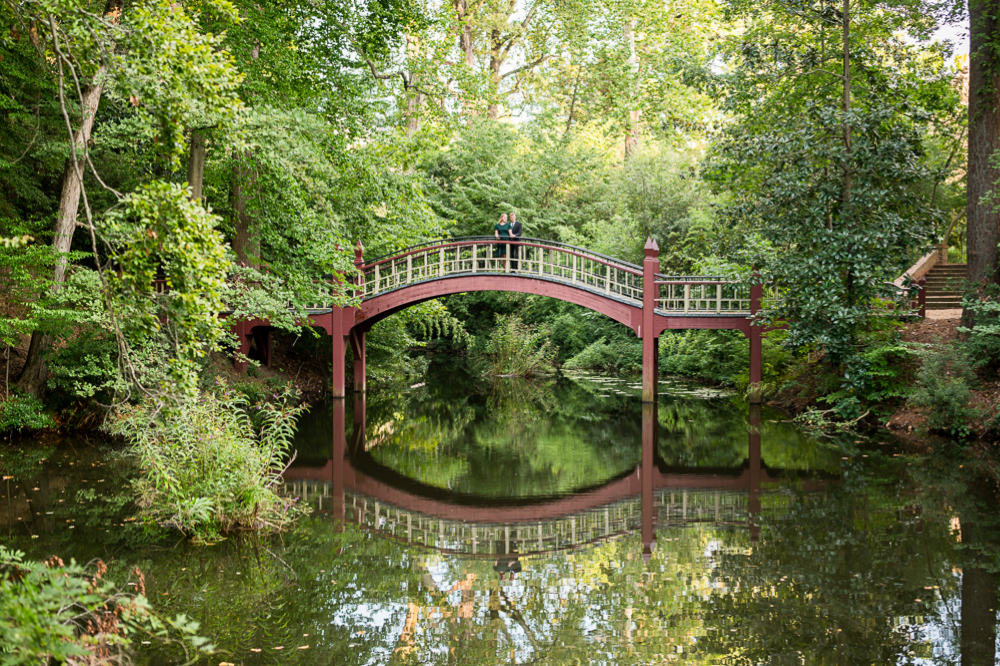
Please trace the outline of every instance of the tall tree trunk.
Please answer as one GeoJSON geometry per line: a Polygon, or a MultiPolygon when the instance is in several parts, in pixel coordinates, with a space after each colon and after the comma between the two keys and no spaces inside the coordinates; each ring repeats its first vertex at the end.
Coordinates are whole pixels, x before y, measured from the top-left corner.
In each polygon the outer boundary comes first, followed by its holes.
{"type": "Polygon", "coordinates": [[[232,203],[235,216],[235,232],[232,246],[240,262],[252,265],[258,264],[260,255],[259,234],[252,216],[247,210],[248,192],[252,192],[256,184],[256,175],[250,163],[252,159],[249,152],[236,158],[233,167],[232,194],[232,203]]]}
{"type": "Polygon", "coordinates": [[[197,130],[192,130],[189,158],[188,171],[188,182],[192,193],[191,197],[193,201],[200,201],[203,197],[203,179],[206,156],[206,139],[204,134],[197,130]]]}
{"type": "MultiPolygon", "coordinates": [[[[842,171],[841,219],[849,221],[850,213],[849,209],[852,197],[852,127],[847,115],[851,112],[850,31],[850,0],[842,0],[842,37],[843,41],[842,50],[843,67],[842,82],[842,138],[844,149],[844,158],[842,171]]],[[[854,277],[852,269],[848,266],[845,277],[845,287],[847,303],[850,308],[854,305],[854,277]]]]}
{"type": "Polygon", "coordinates": [[[969,120],[967,186],[967,279],[974,284],[986,279],[997,281],[996,271],[1000,236],[1000,217],[990,204],[981,201],[993,189],[1000,178],[1000,172],[990,164],[990,160],[1000,147],[1000,90],[994,72],[998,64],[993,49],[994,42],[1000,38],[1000,24],[998,20],[999,0],[970,0],[969,120]]]}
{"type": "Polygon", "coordinates": [[[503,48],[500,31],[496,29],[491,34],[490,67],[490,100],[488,106],[488,117],[492,120],[497,120],[499,116],[499,104],[498,100],[500,83],[501,79],[500,72],[503,60],[502,50],[503,48]]]}
{"type": "Polygon", "coordinates": [[[468,13],[468,7],[467,0],[456,0],[456,11],[461,27],[461,31],[459,41],[460,48],[464,55],[464,64],[470,69],[474,67],[474,55],[472,35],[472,17],[468,13]]]}
{"type": "Polygon", "coordinates": [[[407,138],[412,138],[419,130],[421,126],[420,109],[423,103],[425,96],[423,92],[415,92],[407,101],[406,118],[407,116],[406,134],[407,138]]]}
{"type": "MultiPolygon", "coordinates": [[[[639,103],[638,78],[638,60],[635,47],[635,33],[636,21],[632,17],[625,26],[624,36],[629,48],[630,55],[628,61],[630,72],[629,97],[633,107],[639,103]]],[[[639,123],[641,112],[638,108],[630,108],[624,152],[626,161],[638,153],[639,143],[639,123]]]]}
{"type": "Polygon", "coordinates": [[[407,45],[406,49],[408,57],[412,63],[410,67],[410,86],[413,90],[411,95],[407,95],[405,116],[407,120],[406,129],[406,138],[412,138],[419,130],[421,125],[420,110],[425,98],[425,94],[416,89],[420,80],[420,68],[418,60],[421,56],[421,44],[419,35],[406,34],[407,45]]]}
{"type": "MultiPolygon", "coordinates": [[[[963,565],[961,592],[961,630],[960,634],[961,666],[995,666],[997,655],[996,651],[998,598],[997,577],[987,569],[977,565],[981,562],[973,561],[963,565]]],[[[985,559],[972,547],[981,540],[981,530],[977,524],[962,522],[962,543],[975,561],[985,559]]]]}
{"type": "MultiPolygon", "coordinates": [[[[83,184],[81,178],[86,165],[79,159],[89,143],[97,110],[101,99],[102,87],[97,83],[105,71],[103,66],[98,69],[90,84],[83,86],[81,100],[81,123],[72,136],[73,145],[76,149],[78,164],[70,157],[65,165],[53,240],[53,248],[58,257],[53,273],[53,279],[57,287],[66,280],[67,261],[65,257],[71,249],[83,184]]],[[[48,373],[44,355],[51,347],[54,341],[51,335],[36,330],[32,335],[25,364],[14,383],[20,390],[39,398],[45,391],[48,373]]],[[[112,24],[119,21],[124,0],[107,0],[104,15],[112,24]]]]}
{"type": "Polygon", "coordinates": [[[582,70],[582,64],[578,69],[576,78],[574,84],[570,107],[568,114],[567,123],[564,132],[564,136],[566,136],[570,130],[574,119],[575,108],[576,104],[582,70]]]}

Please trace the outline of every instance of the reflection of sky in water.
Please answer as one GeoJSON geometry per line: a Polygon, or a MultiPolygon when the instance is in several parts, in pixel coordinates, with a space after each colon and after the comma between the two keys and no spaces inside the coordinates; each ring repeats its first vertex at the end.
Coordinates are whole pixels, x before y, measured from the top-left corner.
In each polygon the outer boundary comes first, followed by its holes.
{"type": "MultiPolygon", "coordinates": [[[[963,589],[961,571],[968,550],[958,550],[951,517],[962,509],[951,493],[958,484],[954,479],[935,487],[941,473],[914,476],[919,466],[871,447],[848,461],[764,412],[762,446],[767,469],[824,469],[839,480],[813,492],[790,480],[763,492],[759,539],[753,541],[744,516],[749,504],[745,490],[721,494],[730,517],[714,519],[714,494],[690,490],[685,508],[702,510],[700,522],[681,522],[669,502],[681,502],[683,490],[659,489],[656,537],[650,564],[644,563],[638,521],[616,536],[521,556],[522,573],[500,582],[493,556],[450,555],[440,549],[462,549],[463,542],[451,536],[426,546],[405,542],[406,519],[383,510],[376,524],[338,526],[325,508],[274,539],[233,539],[209,548],[122,540],[131,505],[123,502],[119,516],[101,502],[63,503],[93,484],[84,482],[98,452],[80,447],[49,463],[35,466],[39,476],[15,482],[6,506],[15,518],[5,542],[36,557],[114,558],[119,571],[141,564],[150,598],[168,613],[189,613],[235,664],[503,664],[516,663],[629,665],[666,662],[714,664],[745,657],[745,663],[827,665],[840,659],[859,664],[958,664],[963,589]],[[826,641],[841,628],[849,635],[849,655],[826,641]]],[[[592,391],[585,379],[559,383],[544,395],[497,409],[488,406],[493,394],[458,383],[430,382],[389,405],[397,422],[417,423],[408,434],[378,445],[398,472],[475,490],[490,470],[503,470],[518,482],[483,490],[522,498],[543,490],[567,493],[639,464],[642,410],[634,396],[597,397],[613,383],[601,380],[592,391]],[[579,459],[559,455],[564,442],[600,442],[579,459]],[[465,461],[466,467],[439,465],[437,461],[465,461]]],[[[659,409],[661,463],[742,465],[747,454],[747,413],[740,403],[717,397],[664,395],[659,409]]],[[[329,456],[329,414],[306,426],[301,456],[321,467],[329,456]]],[[[127,488],[127,475],[107,469],[104,494],[127,488]]],[[[1000,533],[982,528],[987,552],[1000,551],[1000,533]]],[[[177,663],[163,655],[142,653],[139,664],[177,663]]],[[[373,403],[368,424],[373,428],[387,422],[373,403]]],[[[611,505],[635,513],[637,496],[611,505]]],[[[567,516],[551,519],[558,529],[571,530],[567,516]]]]}

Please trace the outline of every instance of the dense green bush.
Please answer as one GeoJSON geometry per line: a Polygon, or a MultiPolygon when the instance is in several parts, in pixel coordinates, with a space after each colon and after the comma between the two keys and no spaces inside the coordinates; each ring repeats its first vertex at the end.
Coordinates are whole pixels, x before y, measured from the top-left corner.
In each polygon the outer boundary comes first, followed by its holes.
{"type": "Polygon", "coordinates": [[[642,372],[642,350],[641,341],[613,340],[609,342],[604,338],[600,338],[564,363],[566,369],[581,369],[617,373],[631,373],[642,372]]]}
{"type": "MultiPolygon", "coordinates": [[[[720,330],[667,331],[660,338],[660,373],[692,377],[730,386],[745,390],[749,384],[749,343],[746,337],[738,331],[720,330]]],[[[793,357],[781,344],[784,337],[784,331],[771,331],[762,341],[762,379],[766,392],[772,391],[793,357]]]]}
{"type": "Polygon", "coordinates": [[[35,397],[13,393],[0,403],[0,432],[31,430],[38,430],[57,427],[56,421],[45,410],[43,403],[35,397]]]}
{"type": "Polygon", "coordinates": [[[952,343],[939,346],[925,353],[922,364],[917,373],[917,386],[911,399],[912,404],[927,409],[928,428],[933,431],[947,433],[957,437],[965,437],[970,433],[969,421],[978,415],[970,405],[972,396],[971,389],[975,385],[976,378],[970,358],[960,344],[952,343]]]}
{"type": "Polygon", "coordinates": [[[181,615],[169,620],[156,614],[147,602],[141,571],[134,570],[136,592],[122,592],[106,577],[107,568],[100,560],[88,568],[71,561],[68,565],[56,556],[42,562],[25,560],[23,553],[0,547],[0,653],[3,665],[18,665],[60,663],[69,664],[126,664],[135,635],[175,641],[179,638],[187,653],[191,648],[208,653],[213,649],[205,639],[195,636],[198,624],[181,615]]]}
{"type": "Polygon", "coordinates": [[[963,305],[966,311],[971,314],[973,324],[972,328],[959,327],[959,331],[965,334],[964,343],[973,362],[976,367],[995,369],[1000,365],[1000,285],[990,283],[970,292],[964,296],[963,305]]]}
{"type": "Polygon", "coordinates": [[[202,541],[216,540],[225,532],[242,529],[280,530],[301,513],[296,504],[278,493],[280,477],[290,451],[296,419],[306,408],[290,406],[294,396],[287,392],[276,399],[255,405],[251,415],[245,396],[224,390],[182,399],[168,406],[147,403],[122,408],[105,426],[110,433],[130,439],[144,474],[134,482],[139,504],[147,516],[161,524],[174,527],[202,541]]]}
{"type": "Polygon", "coordinates": [[[546,373],[551,370],[557,351],[551,342],[549,328],[543,325],[533,326],[526,324],[517,315],[497,315],[495,327],[485,342],[485,351],[482,357],[486,363],[486,373],[497,376],[531,377],[546,373]]]}

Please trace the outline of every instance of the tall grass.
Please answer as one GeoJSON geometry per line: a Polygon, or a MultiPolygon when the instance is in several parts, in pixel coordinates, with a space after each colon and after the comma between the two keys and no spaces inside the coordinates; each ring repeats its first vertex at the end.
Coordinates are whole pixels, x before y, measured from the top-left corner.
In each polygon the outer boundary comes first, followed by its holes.
{"type": "Polygon", "coordinates": [[[485,348],[486,373],[495,376],[518,377],[529,378],[550,372],[558,351],[552,344],[548,327],[543,325],[535,326],[528,325],[516,315],[505,315],[497,314],[495,326],[491,332],[485,348]]]}
{"type": "Polygon", "coordinates": [[[123,408],[105,426],[111,433],[129,438],[144,474],[133,483],[140,506],[146,515],[162,525],[174,527],[202,541],[218,540],[225,532],[244,529],[279,530],[302,512],[294,503],[279,494],[282,472],[290,453],[296,418],[306,408],[290,406],[291,393],[272,396],[275,400],[248,406],[244,396],[223,389],[218,393],[207,392],[183,400],[166,408],[148,403],[123,408]]]}

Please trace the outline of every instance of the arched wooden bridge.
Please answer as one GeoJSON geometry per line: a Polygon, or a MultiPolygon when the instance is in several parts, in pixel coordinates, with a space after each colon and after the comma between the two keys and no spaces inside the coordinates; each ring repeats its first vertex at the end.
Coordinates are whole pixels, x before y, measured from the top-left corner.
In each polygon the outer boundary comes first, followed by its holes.
{"type": "MultiPolygon", "coordinates": [[[[647,239],[642,267],[565,244],[529,238],[502,244],[490,236],[441,240],[412,247],[395,254],[366,261],[359,241],[354,251],[359,277],[351,287],[361,300],[358,308],[319,304],[309,311],[312,322],[332,336],[334,397],[345,397],[345,356],[348,343],[354,348],[354,391],[365,391],[365,334],[379,321],[409,307],[441,296],[474,291],[503,291],[543,295],[589,308],[631,328],[643,342],[643,401],[654,401],[657,389],[658,337],[667,329],[732,329],[742,331],[750,341],[750,385],[759,385],[761,377],[761,327],[753,325],[751,317],[758,311],[762,295],[761,285],[748,286],[713,277],[697,276],[668,276],[659,274],[658,246],[652,238],[647,239]],[[505,256],[496,256],[505,245],[505,256]],[[519,257],[510,257],[516,247],[519,257]]],[[[250,350],[250,340],[255,338],[267,364],[270,356],[270,325],[266,320],[236,322],[234,327],[244,355],[250,350]]]]}

